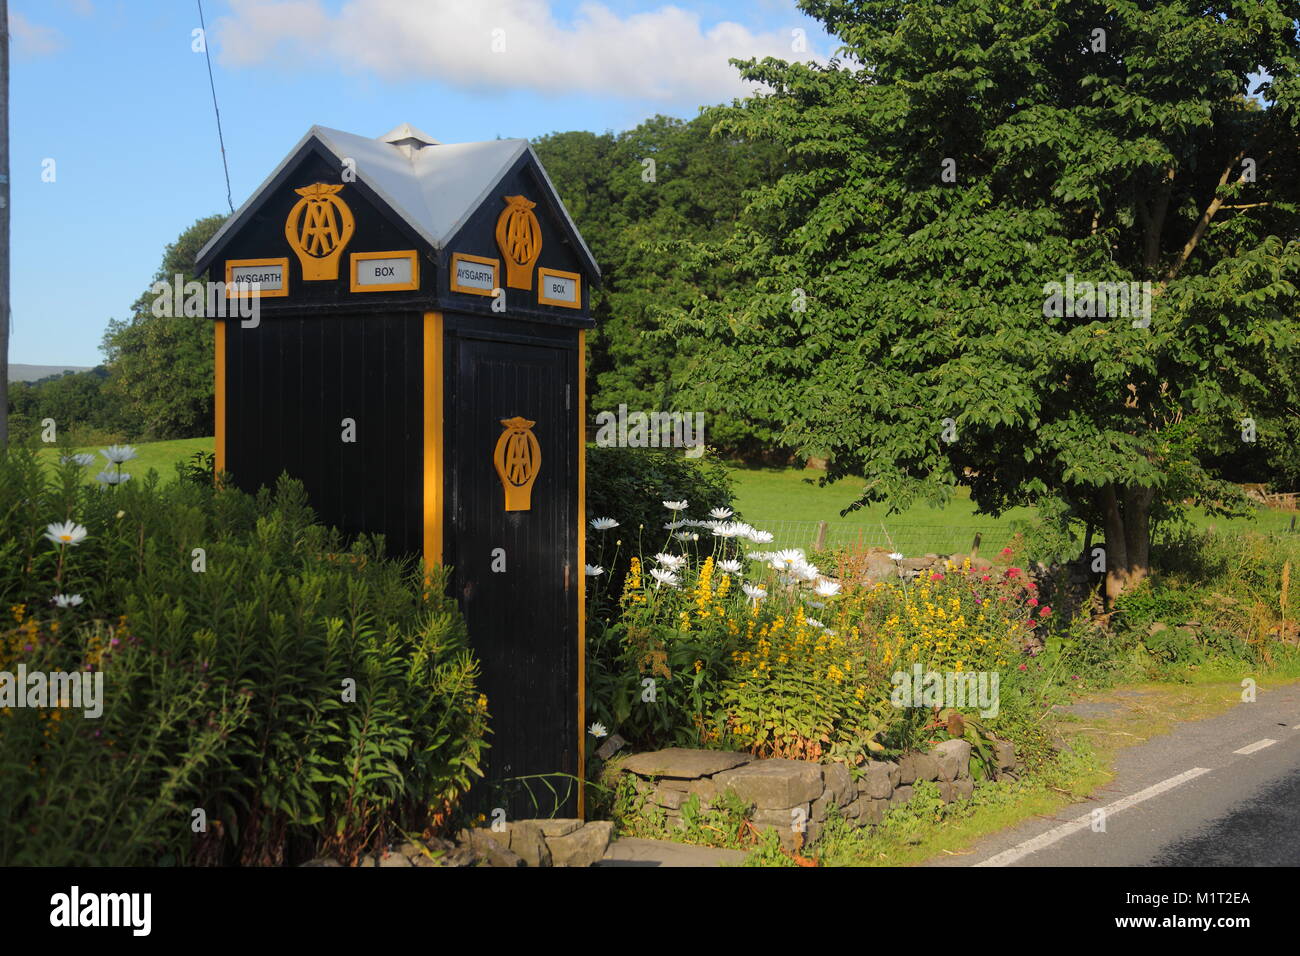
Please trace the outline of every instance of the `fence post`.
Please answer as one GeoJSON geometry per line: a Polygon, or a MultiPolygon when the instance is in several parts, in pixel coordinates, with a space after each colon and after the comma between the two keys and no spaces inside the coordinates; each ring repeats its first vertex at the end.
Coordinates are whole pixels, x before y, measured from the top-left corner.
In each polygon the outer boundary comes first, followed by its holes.
{"type": "Polygon", "coordinates": [[[981,540],[981,535],[978,531],[975,535],[971,549],[970,554],[971,559],[973,560],[978,556],[981,540]]]}
{"type": "Polygon", "coordinates": [[[825,540],[828,523],[824,520],[820,520],[818,524],[816,536],[813,546],[813,550],[819,552],[824,550],[825,546],[825,540]]]}

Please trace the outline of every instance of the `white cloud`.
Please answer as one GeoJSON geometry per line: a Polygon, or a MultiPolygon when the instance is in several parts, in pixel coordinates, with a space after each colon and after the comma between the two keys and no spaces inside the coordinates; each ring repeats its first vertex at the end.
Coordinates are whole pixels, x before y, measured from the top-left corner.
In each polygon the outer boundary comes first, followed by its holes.
{"type": "Polygon", "coordinates": [[[17,55],[27,57],[48,55],[58,51],[63,45],[63,38],[60,32],[54,28],[32,23],[21,12],[11,11],[9,15],[9,29],[14,46],[14,50],[17,55]]]}
{"type": "Polygon", "coordinates": [[[808,59],[810,54],[793,52],[791,30],[805,23],[793,21],[788,29],[759,33],[732,21],[704,27],[698,15],[673,6],[622,16],[597,3],[582,4],[570,22],[558,23],[545,0],[440,0],[436,3],[414,3],[409,0],[349,0],[336,13],[326,10],[319,0],[231,0],[232,14],[214,24],[220,60],[227,66],[273,65],[286,69],[317,68],[374,75],[387,80],[434,78],[463,89],[529,89],[551,94],[580,93],[673,101],[692,99],[701,104],[743,94],[747,88],[727,59],[770,55],[788,59],[808,59]],[[504,52],[493,52],[493,41],[504,42],[504,52]]]}

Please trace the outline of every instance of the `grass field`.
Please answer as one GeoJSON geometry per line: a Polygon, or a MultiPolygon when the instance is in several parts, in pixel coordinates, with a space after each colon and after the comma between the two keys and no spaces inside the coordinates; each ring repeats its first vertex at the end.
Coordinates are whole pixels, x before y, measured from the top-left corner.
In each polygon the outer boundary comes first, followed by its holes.
{"type": "MultiPolygon", "coordinates": [[[[908,555],[930,552],[945,553],[970,550],[976,532],[981,535],[981,552],[1003,548],[1014,534],[1014,522],[1033,519],[1033,508],[1015,508],[996,518],[976,513],[966,488],[958,489],[957,497],[941,510],[922,504],[890,516],[885,505],[876,505],[840,517],[840,511],[855,499],[862,486],[858,479],[843,479],[821,488],[814,482],[823,473],[813,470],[756,468],[734,465],[731,470],[736,492],[736,508],[747,522],[774,533],[778,546],[809,548],[815,541],[820,520],[827,521],[826,545],[830,547],[851,545],[891,547],[908,555]]],[[[1283,532],[1295,517],[1293,513],[1259,508],[1253,520],[1212,518],[1201,512],[1192,513],[1191,520],[1196,526],[1238,531],[1283,532]]]]}
{"type": "MultiPolygon", "coordinates": [[[[133,481],[145,478],[151,468],[159,472],[161,483],[167,483],[177,479],[175,464],[188,458],[197,451],[211,452],[213,448],[213,438],[207,437],[137,444],[132,445],[140,457],[123,465],[122,471],[131,475],[133,481]]],[[[72,450],[78,453],[82,452],[94,454],[97,460],[95,464],[85,470],[85,481],[93,483],[97,474],[108,465],[99,451],[103,446],[91,446],[72,450]]],[[[40,457],[51,464],[56,464],[60,456],[69,452],[55,446],[40,450],[40,457]]]]}
{"type": "MultiPolygon", "coordinates": [[[[1003,548],[1014,533],[1013,523],[1033,518],[1032,508],[1016,508],[997,518],[976,514],[966,489],[959,489],[956,498],[941,510],[920,504],[896,515],[888,515],[886,506],[877,505],[840,517],[839,512],[856,498],[862,483],[857,479],[844,479],[820,488],[815,481],[823,473],[812,470],[749,467],[735,464],[731,469],[736,491],[736,507],[746,521],[774,533],[778,546],[808,548],[814,544],[820,520],[827,521],[826,547],[853,545],[890,547],[909,555],[968,551],[977,532],[981,535],[981,552],[1003,548]]],[[[123,467],[135,480],[144,478],[150,469],[157,470],[163,483],[176,480],[175,464],[199,451],[212,452],[212,437],[134,444],[140,457],[123,467]]],[[[1212,519],[1199,512],[1192,515],[1194,525],[1239,531],[1284,532],[1295,516],[1291,513],[1260,508],[1255,519],[1212,519]]],[[[75,449],[96,454],[98,464],[86,470],[86,480],[92,482],[104,463],[98,446],[75,449]]],[[[41,456],[53,464],[63,452],[55,448],[42,449],[41,456]]]]}

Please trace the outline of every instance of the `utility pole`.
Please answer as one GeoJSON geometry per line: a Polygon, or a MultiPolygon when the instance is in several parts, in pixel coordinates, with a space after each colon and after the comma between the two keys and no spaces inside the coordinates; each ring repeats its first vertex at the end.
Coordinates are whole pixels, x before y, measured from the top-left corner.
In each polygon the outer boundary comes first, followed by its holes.
{"type": "Polygon", "coordinates": [[[7,0],[0,0],[0,450],[8,446],[8,431],[10,300],[10,190],[9,123],[9,64],[10,44],[7,0]]]}

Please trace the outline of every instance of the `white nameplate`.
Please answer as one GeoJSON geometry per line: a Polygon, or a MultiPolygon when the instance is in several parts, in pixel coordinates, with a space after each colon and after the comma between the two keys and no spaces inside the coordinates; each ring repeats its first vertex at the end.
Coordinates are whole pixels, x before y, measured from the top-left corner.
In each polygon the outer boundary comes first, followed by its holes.
{"type": "Polygon", "coordinates": [[[388,285],[398,284],[409,285],[412,280],[412,259],[406,256],[398,258],[381,258],[361,260],[357,264],[357,284],[361,286],[388,285]]]}
{"type": "Polygon", "coordinates": [[[581,304],[580,289],[580,278],[578,274],[542,268],[537,270],[538,284],[538,300],[540,304],[563,306],[571,308],[579,308],[581,304]]]}
{"type": "Polygon", "coordinates": [[[458,253],[453,255],[450,286],[452,290],[457,292],[490,296],[494,294],[497,287],[498,260],[458,253]]]}
{"type": "Polygon", "coordinates": [[[249,287],[257,283],[259,296],[283,296],[287,294],[287,258],[264,260],[228,260],[226,266],[227,297],[231,297],[240,294],[247,295],[251,294],[251,289],[239,290],[239,286],[249,287]]]}

